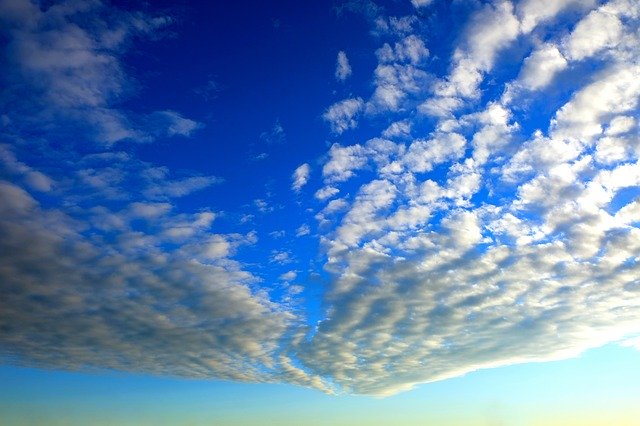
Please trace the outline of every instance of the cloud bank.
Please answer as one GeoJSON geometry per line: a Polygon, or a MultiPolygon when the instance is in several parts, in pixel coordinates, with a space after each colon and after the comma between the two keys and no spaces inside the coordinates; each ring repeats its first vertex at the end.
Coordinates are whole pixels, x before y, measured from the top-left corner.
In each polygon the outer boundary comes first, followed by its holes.
{"type": "MultiPolygon", "coordinates": [[[[311,263],[299,265],[309,246],[260,247],[260,232],[220,232],[216,223],[225,213],[214,208],[184,209],[180,200],[226,182],[213,174],[176,171],[142,160],[117,144],[125,140],[150,142],[175,136],[192,137],[202,125],[170,108],[132,113],[117,106],[131,84],[121,60],[133,34],[157,35],[170,19],[120,11],[100,3],[63,2],[44,9],[27,1],[6,0],[0,3],[11,71],[5,78],[10,88],[2,98],[2,105],[19,104],[22,113],[6,112],[0,149],[0,355],[2,362],[68,369],[110,369],[178,376],[296,384],[330,391],[385,396],[482,368],[570,357],[612,341],[635,347],[640,328],[640,135],[639,130],[640,16],[634,1],[585,2],[493,1],[471,11],[442,68],[432,65],[438,41],[420,21],[423,14],[446,13],[424,1],[412,1],[405,17],[386,16],[382,7],[366,7],[380,47],[370,53],[373,63],[367,93],[343,94],[321,114],[330,131],[327,153],[314,163],[307,159],[285,181],[308,222],[294,221],[277,240],[320,238],[311,263]],[[80,134],[91,153],[72,142],[66,151],[40,137],[29,139],[23,129],[34,123],[62,138],[66,129],[95,128],[80,134]],[[305,281],[323,281],[319,319],[311,320],[305,309],[305,281]],[[258,245],[261,262],[243,262],[237,253],[258,245]],[[350,135],[363,123],[378,129],[375,135],[353,140],[350,135]],[[266,280],[257,264],[279,271],[266,280]],[[319,186],[310,177],[311,163],[319,173],[319,186]],[[22,89],[37,95],[18,101],[22,89]]],[[[257,215],[277,215],[277,205],[268,194],[249,207],[257,215]]],[[[348,61],[338,56],[337,80],[348,78],[348,61]]],[[[279,123],[263,138],[282,142],[284,132],[279,123]]],[[[246,212],[238,222],[248,223],[256,216],[246,212]]]]}

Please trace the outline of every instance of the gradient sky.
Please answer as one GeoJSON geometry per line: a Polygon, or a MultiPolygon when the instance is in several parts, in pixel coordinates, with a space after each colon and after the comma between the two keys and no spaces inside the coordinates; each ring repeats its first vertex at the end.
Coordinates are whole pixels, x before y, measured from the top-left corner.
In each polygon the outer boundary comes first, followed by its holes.
{"type": "Polygon", "coordinates": [[[0,0],[0,424],[263,424],[370,425],[381,424],[509,425],[632,424],[640,415],[633,396],[640,394],[640,9],[636,0],[455,0],[219,2],[58,1],[0,0]]]}

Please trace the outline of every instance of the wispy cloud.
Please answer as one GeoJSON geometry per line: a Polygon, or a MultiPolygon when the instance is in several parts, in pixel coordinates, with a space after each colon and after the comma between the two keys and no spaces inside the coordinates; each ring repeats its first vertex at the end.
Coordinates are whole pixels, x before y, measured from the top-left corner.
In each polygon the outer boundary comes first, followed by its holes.
{"type": "Polygon", "coordinates": [[[352,98],[350,99],[346,99],[332,105],[324,112],[323,117],[330,125],[333,132],[340,134],[347,130],[356,128],[358,123],[357,118],[364,108],[364,101],[360,98],[352,98]]]}
{"type": "Polygon", "coordinates": [[[302,188],[302,187],[306,185],[308,181],[311,169],[308,163],[305,163],[296,168],[292,176],[292,189],[298,193],[302,188]]]}
{"type": "Polygon", "coordinates": [[[352,74],[352,70],[350,65],[346,53],[343,51],[339,51],[337,57],[335,76],[338,81],[344,81],[352,74]]]}

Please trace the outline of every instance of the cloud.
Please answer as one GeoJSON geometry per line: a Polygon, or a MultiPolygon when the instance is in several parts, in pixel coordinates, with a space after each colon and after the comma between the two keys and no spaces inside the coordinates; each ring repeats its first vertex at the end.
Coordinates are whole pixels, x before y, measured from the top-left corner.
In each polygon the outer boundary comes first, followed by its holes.
{"type": "Polygon", "coordinates": [[[9,71],[6,76],[10,88],[0,98],[0,104],[13,106],[9,115],[14,124],[22,128],[42,128],[45,123],[50,135],[53,130],[64,135],[72,125],[74,135],[81,134],[90,138],[99,144],[110,145],[123,140],[147,142],[159,137],[177,135],[188,136],[201,125],[173,111],[166,110],[136,115],[117,106],[132,93],[135,85],[121,62],[134,37],[154,37],[172,22],[166,16],[150,16],[142,13],[124,11],[98,1],[54,3],[45,9],[25,0],[4,1],[0,6],[3,34],[7,40],[5,51],[9,71]]]}
{"type": "Polygon", "coordinates": [[[529,33],[538,25],[550,20],[558,14],[569,7],[586,8],[592,7],[596,3],[591,0],[524,0],[516,4],[516,9],[517,15],[521,21],[521,28],[524,33],[529,33]]]}
{"type": "Polygon", "coordinates": [[[292,176],[292,189],[297,192],[299,192],[303,186],[307,184],[309,178],[310,172],[310,168],[309,164],[305,163],[296,168],[292,176]]]}
{"type": "Polygon", "coordinates": [[[337,57],[335,76],[338,81],[344,81],[352,74],[352,70],[345,52],[343,51],[339,51],[337,57]]]}
{"type": "MultiPolygon", "coordinates": [[[[239,229],[220,229],[221,211],[188,203],[182,198],[222,181],[216,176],[168,169],[112,147],[119,139],[160,137],[135,124],[163,121],[158,135],[190,135],[200,125],[171,109],[135,114],[114,107],[128,87],[120,57],[131,34],[158,28],[135,14],[117,13],[102,4],[52,6],[45,12],[26,2],[2,2],[4,30],[15,54],[23,41],[42,51],[39,34],[54,47],[55,54],[24,58],[24,80],[39,74],[38,103],[73,80],[80,83],[94,71],[104,86],[77,87],[58,102],[61,110],[79,112],[86,123],[102,123],[104,143],[88,153],[56,149],[56,144],[21,139],[0,151],[0,309],[0,357],[7,363],[80,370],[109,368],[130,372],[257,382],[287,382],[322,390],[384,396],[482,368],[571,357],[611,341],[636,346],[640,320],[640,217],[639,67],[637,57],[639,14],[631,1],[615,0],[601,5],[589,2],[497,1],[481,5],[472,13],[461,37],[450,46],[451,57],[433,59],[450,64],[445,76],[432,83],[428,48],[438,41],[414,30],[417,18],[387,18],[371,2],[349,2],[344,8],[361,8],[384,38],[377,52],[370,97],[354,95],[329,107],[323,115],[335,137],[367,118],[371,125],[354,140],[331,144],[322,160],[322,179],[315,188],[306,161],[292,174],[292,189],[310,188],[315,198],[302,208],[305,216],[282,226],[251,230],[253,215],[230,212],[239,229]],[[306,260],[308,276],[324,276],[320,320],[305,318],[302,294],[313,279],[300,273],[306,260]],[[91,26],[94,21],[72,20],[100,10],[125,26],[91,26]],[[516,43],[507,74],[500,68],[500,55],[516,43]],[[62,47],[70,49],[70,64],[59,63],[62,47]],[[279,228],[265,244],[258,246],[258,236],[279,228]],[[312,233],[307,218],[315,216],[314,238],[295,239],[312,233]],[[317,236],[319,252],[306,255],[317,236]],[[242,262],[244,251],[251,249],[252,263],[242,262]],[[87,76],[81,73],[81,56],[86,56],[87,76]],[[567,80],[559,98],[554,91],[567,80]],[[594,43],[584,43],[591,30],[594,43]]],[[[279,201],[270,194],[252,203],[258,212],[273,212],[279,201]]],[[[267,143],[283,141],[284,131],[279,121],[260,137],[267,143]]]]}
{"type": "Polygon", "coordinates": [[[296,229],[296,236],[299,237],[307,235],[309,235],[311,231],[309,225],[305,224],[303,224],[296,229]]]}
{"type": "Polygon", "coordinates": [[[602,8],[591,12],[582,20],[578,24],[572,33],[567,43],[567,49],[569,57],[574,60],[579,60],[592,55],[604,48],[615,46],[619,40],[622,33],[622,23],[615,14],[608,12],[606,8],[602,8]]]}
{"type": "Polygon", "coordinates": [[[347,130],[356,128],[358,123],[357,121],[357,117],[363,109],[364,103],[361,98],[349,98],[332,105],[322,115],[323,119],[329,123],[333,132],[337,134],[340,134],[347,130]]]}
{"type": "Polygon", "coordinates": [[[315,198],[322,201],[330,198],[334,196],[339,193],[339,189],[330,186],[326,186],[316,191],[315,195],[314,193],[315,198]]]}
{"type": "Polygon", "coordinates": [[[417,8],[424,7],[430,5],[433,1],[434,0],[411,0],[412,5],[417,8]]]}
{"type": "Polygon", "coordinates": [[[286,134],[282,125],[279,120],[277,120],[269,131],[262,132],[260,135],[260,139],[269,145],[278,144],[284,143],[286,139],[286,134]]]}
{"type": "Polygon", "coordinates": [[[150,126],[156,129],[161,129],[168,136],[181,136],[188,137],[196,130],[204,126],[202,124],[190,119],[183,117],[179,112],[167,110],[165,111],[159,111],[155,112],[150,115],[150,126]]]}
{"type": "Polygon", "coordinates": [[[566,68],[568,64],[566,60],[556,46],[548,44],[542,46],[534,51],[530,56],[525,59],[520,75],[519,80],[523,86],[531,90],[536,90],[548,85],[555,75],[566,68]]]}
{"type": "Polygon", "coordinates": [[[297,276],[297,272],[295,271],[288,271],[280,276],[280,279],[284,281],[291,281],[295,280],[297,276]]]}
{"type": "MultiPolygon", "coordinates": [[[[106,245],[100,231],[92,237],[83,233],[84,226],[60,209],[44,208],[27,192],[10,183],[0,182],[3,203],[0,222],[1,250],[8,255],[2,257],[0,323],[3,330],[0,342],[3,348],[3,359],[22,364],[69,369],[108,368],[129,371],[202,378],[213,377],[245,381],[265,381],[284,371],[272,355],[294,317],[250,290],[249,284],[256,279],[227,257],[232,243],[222,236],[215,236],[204,244],[185,244],[181,250],[163,253],[157,234],[142,234],[131,229],[112,233],[106,245]],[[49,331],[51,324],[57,324],[54,334],[49,331]],[[144,250],[138,250],[138,244],[144,244],[144,250]]],[[[156,210],[137,204],[136,211],[157,217],[156,210]]]]}
{"type": "Polygon", "coordinates": [[[47,192],[51,190],[54,184],[53,180],[50,177],[39,171],[18,160],[9,145],[0,145],[0,163],[5,170],[11,175],[17,176],[21,177],[28,186],[33,189],[42,192],[47,192]]]}
{"type": "MultiPolygon", "coordinates": [[[[636,295],[640,239],[637,195],[640,179],[638,164],[637,111],[640,95],[631,75],[637,74],[637,60],[627,50],[637,42],[637,16],[630,14],[627,2],[611,2],[589,13],[586,3],[561,2],[547,11],[534,2],[522,2],[515,11],[507,1],[484,6],[473,16],[462,44],[453,54],[453,68],[444,85],[436,85],[435,96],[421,103],[419,109],[438,118],[435,132],[422,139],[378,140],[330,148],[323,167],[325,187],[354,194],[324,202],[317,215],[326,271],[332,276],[326,296],[326,316],[300,350],[299,357],[311,371],[330,378],[346,392],[387,396],[413,387],[418,384],[458,376],[474,370],[524,362],[553,360],[576,356],[585,349],[637,335],[640,304],[636,295]],[[591,14],[604,13],[626,17],[603,24],[590,47],[578,45],[572,54],[567,46],[582,33],[580,15],[573,31],[541,30],[529,41],[534,48],[522,64],[517,80],[502,82],[506,91],[518,85],[517,101],[545,95],[560,72],[576,79],[572,94],[546,114],[542,128],[527,135],[518,120],[531,124],[525,115],[511,109],[499,89],[497,98],[480,101],[478,89],[485,75],[491,75],[498,54],[518,37],[527,36],[540,23],[549,24],[563,9],[575,6],[589,23],[591,14]],[[600,63],[591,71],[572,64],[590,58],[600,63]],[[475,108],[464,115],[455,113],[463,106],[475,108]]],[[[417,122],[410,109],[405,118],[411,125],[417,122]]]]}

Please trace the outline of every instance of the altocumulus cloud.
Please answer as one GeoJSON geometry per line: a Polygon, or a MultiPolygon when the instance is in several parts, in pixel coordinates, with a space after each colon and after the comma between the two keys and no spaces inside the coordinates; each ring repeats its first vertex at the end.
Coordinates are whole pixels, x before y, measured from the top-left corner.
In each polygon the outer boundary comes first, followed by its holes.
{"type": "MultiPolygon", "coordinates": [[[[320,165],[322,185],[299,197],[304,209],[315,209],[323,270],[328,274],[321,321],[313,325],[290,303],[273,299],[254,271],[234,257],[241,247],[258,244],[256,233],[220,233],[214,230],[219,213],[209,208],[187,213],[176,208],[179,198],[221,182],[217,176],[180,175],[110,147],[90,155],[57,152],[46,145],[40,149],[50,161],[35,162],[24,148],[1,145],[0,266],[0,355],[4,361],[62,368],[111,368],[130,371],[263,382],[288,382],[330,391],[387,395],[482,368],[571,357],[584,350],[640,333],[640,201],[640,139],[638,135],[640,18],[635,1],[615,0],[608,2],[490,1],[473,11],[440,76],[430,69],[430,31],[416,29],[418,17],[387,17],[379,6],[367,8],[374,24],[397,23],[371,57],[377,58],[369,93],[354,94],[328,107],[323,114],[335,138],[366,120],[383,125],[376,137],[354,143],[337,138],[320,165]],[[497,85],[493,75],[516,51],[519,56],[512,78],[497,85]],[[547,118],[531,124],[525,111],[545,101],[553,107],[547,118]],[[73,165],[72,173],[55,169],[60,156],[73,165]],[[561,99],[556,94],[568,80],[571,94],[561,99]]],[[[71,92],[57,108],[70,114],[82,110],[80,119],[91,122],[98,113],[115,120],[117,132],[95,135],[94,142],[100,148],[142,130],[111,103],[127,85],[120,61],[121,37],[103,35],[78,44],[91,66],[61,72],[30,57],[11,56],[24,71],[9,78],[29,80],[36,71],[47,77],[37,82],[43,100],[74,79],[107,79],[98,89],[90,83],[82,94],[71,92]],[[95,55],[108,55],[94,64],[95,55]]],[[[68,11],[32,11],[28,21],[22,11],[35,7],[26,1],[0,2],[14,53],[34,35],[51,30],[83,40],[89,28],[69,28],[68,11]],[[36,24],[55,13],[54,26],[36,24]]],[[[288,266],[278,283],[302,280],[294,251],[266,251],[264,264],[288,266]]],[[[199,125],[168,108],[154,115],[167,122],[166,135],[189,136],[199,125]]],[[[156,32],[167,18],[150,28],[134,24],[141,16],[107,10],[122,23],[121,38],[133,31],[156,32]]],[[[286,182],[296,191],[308,184],[310,166],[304,162],[286,182]]],[[[430,1],[412,1],[415,13],[431,13],[430,1]]],[[[303,288],[295,285],[287,295],[294,300],[303,288]]],[[[310,234],[306,224],[296,234],[310,234]]]]}

